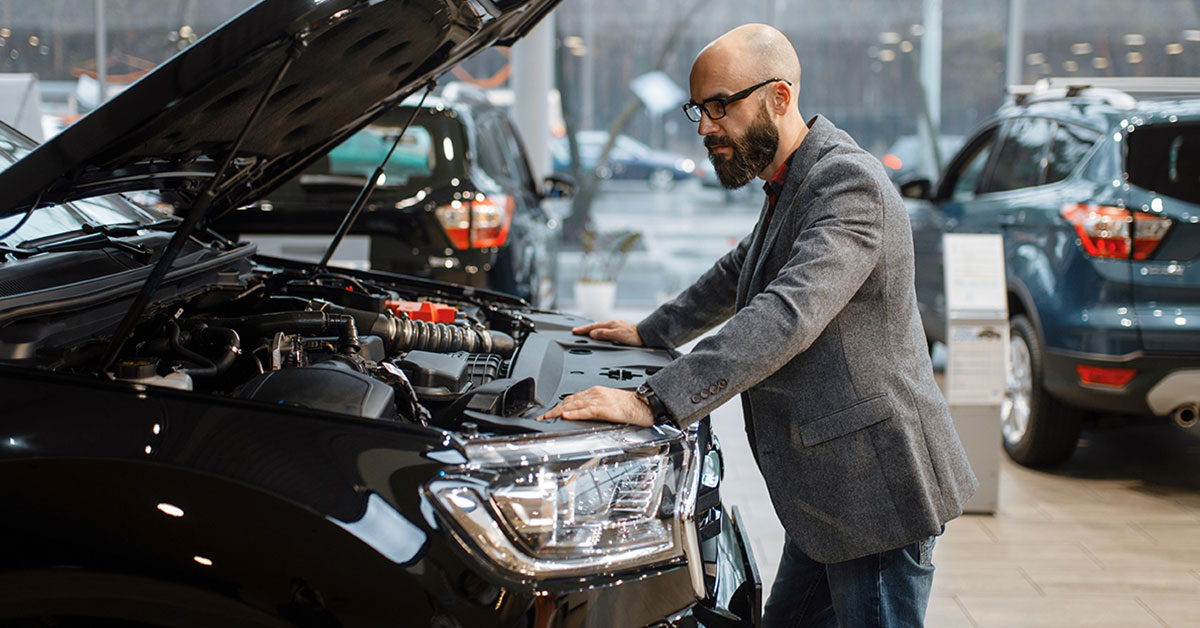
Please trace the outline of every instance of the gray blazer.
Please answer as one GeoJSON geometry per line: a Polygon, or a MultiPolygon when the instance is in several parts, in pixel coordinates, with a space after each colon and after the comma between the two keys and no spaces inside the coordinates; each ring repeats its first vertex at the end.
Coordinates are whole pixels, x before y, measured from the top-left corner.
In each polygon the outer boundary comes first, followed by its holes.
{"type": "Polygon", "coordinates": [[[934,378],[915,298],[912,236],[906,208],[878,161],[822,116],[810,121],[810,132],[795,153],[771,223],[764,225],[767,204],[754,232],[673,301],[666,303],[637,325],[643,341],[650,346],[676,347],[725,321],[723,328],[647,380],[664,404],[684,424],[696,421],[741,392],[749,441],[783,527],[805,553],[818,562],[838,562],[901,547],[940,532],[945,522],[959,515],[977,484],[934,378]]]}

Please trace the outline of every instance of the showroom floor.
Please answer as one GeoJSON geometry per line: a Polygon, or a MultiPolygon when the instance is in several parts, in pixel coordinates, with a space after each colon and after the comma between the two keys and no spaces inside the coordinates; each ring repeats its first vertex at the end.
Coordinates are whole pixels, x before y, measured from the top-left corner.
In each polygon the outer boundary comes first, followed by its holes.
{"type": "MultiPolygon", "coordinates": [[[[966,515],[950,523],[935,548],[935,583],[926,623],[929,628],[988,627],[1200,627],[1200,429],[1184,430],[1171,425],[1117,427],[1087,432],[1070,462],[1051,470],[1030,470],[1002,458],[998,512],[993,515],[966,515]]],[[[767,595],[778,564],[783,534],[745,440],[740,404],[730,402],[713,414],[714,428],[720,438],[726,460],[722,495],[727,505],[737,506],[746,524],[767,595]]],[[[616,316],[638,321],[647,311],[619,311],[616,316]]]]}

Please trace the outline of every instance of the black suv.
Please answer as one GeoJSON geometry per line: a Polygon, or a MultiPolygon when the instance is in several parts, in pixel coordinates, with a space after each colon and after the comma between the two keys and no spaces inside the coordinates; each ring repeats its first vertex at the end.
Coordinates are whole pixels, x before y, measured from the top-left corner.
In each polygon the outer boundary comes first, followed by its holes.
{"type": "MultiPolygon", "coordinates": [[[[418,95],[386,113],[338,145],[291,180],[254,203],[225,214],[214,223],[224,235],[266,242],[262,236],[318,236],[332,234],[409,119],[413,120],[389,161],[365,209],[354,225],[349,240],[361,239],[371,269],[417,275],[510,293],[541,307],[553,306],[560,225],[542,206],[543,195],[563,197],[571,193],[569,184],[552,178],[539,187],[534,181],[520,137],[503,110],[490,104],[484,94],[461,83],[451,83],[423,102],[418,95]]],[[[284,249],[301,251],[302,241],[284,249]]],[[[317,259],[323,251],[311,250],[317,259]]]]}
{"type": "MultiPolygon", "coordinates": [[[[941,246],[944,233],[994,233],[1003,234],[1011,327],[1008,385],[1002,424],[1005,447],[1013,459],[1028,465],[1053,464],[1071,456],[1087,416],[1170,417],[1185,428],[1196,425],[1200,389],[1200,98],[1175,95],[1136,99],[1128,92],[1097,86],[1104,80],[1080,79],[1089,85],[1047,83],[1021,92],[975,133],[951,162],[934,192],[925,180],[900,185],[910,204],[917,264],[917,292],[927,337],[945,341],[946,319],[941,246]]],[[[1116,85],[1165,92],[1196,88],[1185,80],[1161,79],[1152,84],[1124,81],[1116,85]]]]}
{"type": "Polygon", "coordinates": [[[510,0],[496,4],[462,0],[261,0],[41,146],[0,129],[0,534],[0,626],[537,626],[756,625],[761,591],[737,513],[720,502],[721,454],[705,420],[688,430],[535,419],[563,396],[603,383],[631,388],[675,357],[670,351],[623,346],[572,335],[581,318],[540,310],[515,297],[479,288],[390,273],[342,269],[257,255],[254,243],[232,241],[206,225],[207,217],[253,204],[465,58],[494,44],[512,45],[554,7],[556,0],[510,0]],[[185,200],[173,219],[133,206],[118,192],[163,189],[185,200]]]}

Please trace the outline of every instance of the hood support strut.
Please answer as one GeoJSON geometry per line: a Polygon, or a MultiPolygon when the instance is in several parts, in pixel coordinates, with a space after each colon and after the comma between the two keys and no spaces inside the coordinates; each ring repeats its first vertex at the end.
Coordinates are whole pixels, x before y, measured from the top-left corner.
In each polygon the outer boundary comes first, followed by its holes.
{"type": "Polygon", "coordinates": [[[435,81],[430,81],[424,94],[390,148],[377,168],[361,190],[339,227],[326,251],[314,271],[318,274],[324,272],[333,254],[357,219],[384,172],[387,164],[394,151],[421,109],[427,97],[436,85],[435,81]]]}
{"type": "Polygon", "coordinates": [[[286,72],[301,53],[305,45],[302,39],[295,38],[288,50],[287,56],[248,118],[230,150],[204,190],[189,209],[186,217],[172,237],[113,336],[101,362],[101,371],[107,371],[115,360],[148,304],[177,258],[187,240],[206,214],[216,196],[214,191],[233,161],[248,133],[265,107],[270,96],[274,93],[286,72]]]}

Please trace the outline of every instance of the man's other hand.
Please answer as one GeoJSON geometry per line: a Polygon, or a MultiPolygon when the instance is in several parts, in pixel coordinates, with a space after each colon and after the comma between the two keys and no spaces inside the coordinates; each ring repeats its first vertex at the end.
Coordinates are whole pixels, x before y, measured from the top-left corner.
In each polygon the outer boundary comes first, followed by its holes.
{"type": "Polygon", "coordinates": [[[648,427],[654,424],[653,414],[648,406],[638,398],[633,391],[597,386],[568,396],[538,419],[561,418],[568,420],[597,420],[648,427]]]}
{"type": "Polygon", "coordinates": [[[609,340],[628,346],[643,346],[643,342],[638,331],[636,324],[626,320],[608,320],[610,321],[597,322],[577,327],[572,330],[574,334],[588,336],[594,339],[609,340]]]}

